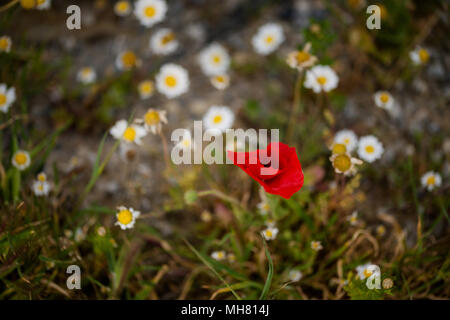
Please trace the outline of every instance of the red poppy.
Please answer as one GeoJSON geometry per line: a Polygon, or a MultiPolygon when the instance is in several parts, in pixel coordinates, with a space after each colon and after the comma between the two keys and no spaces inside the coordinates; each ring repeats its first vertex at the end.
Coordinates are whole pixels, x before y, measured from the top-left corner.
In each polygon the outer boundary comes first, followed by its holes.
{"type": "Polygon", "coordinates": [[[295,148],[292,148],[285,144],[271,142],[266,149],[249,152],[238,152],[228,151],[227,156],[231,161],[264,187],[265,191],[271,194],[276,194],[288,199],[303,186],[304,178],[303,172],[295,148]]]}

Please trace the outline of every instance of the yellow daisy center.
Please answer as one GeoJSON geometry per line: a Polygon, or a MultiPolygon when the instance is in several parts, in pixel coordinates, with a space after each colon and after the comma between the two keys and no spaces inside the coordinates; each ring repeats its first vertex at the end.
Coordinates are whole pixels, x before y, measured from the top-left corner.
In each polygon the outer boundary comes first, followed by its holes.
{"type": "Polygon", "coordinates": [[[321,86],[322,84],[322,86],[326,84],[327,80],[327,78],[323,76],[319,76],[318,78],[317,76],[317,81],[321,86]]]}
{"type": "Polygon", "coordinates": [[[263,209],[263,210],[267,211],[270,210],[270,207],[268,203],[264,203],[262,207],[263,209]]]}
{"type": "Polygon", "coordinates": [[[433,185],[435,184],[435,180],[436,180],[434,176],[429,176],[431,177],[428,177],[426,181],[427,185],[433,185]]]}
{"type": "Polygon", "coordinates": [[[135,128],[129,127],[124,131],[123,136],[123,138],[127,141],[132,142],[130,141],[134,141],[136,134],[135,128]]]}
{"type": "Polygon", "coordinates": [[[346,153],[347,149],[346,151],[346,146],[345,144],[341,144],[337,143],[339,144],[335,144],[332,149],[332,153],[335,154],[342,154],[346,153]]]}
{"type": "Polygon", "coordinates": [[[305,62],[309,60],[310,58],[310,54],[304,51],[299,51],[297,54],[296,58],[298,63],[300,64],[305,62]]]}
{"type": "Polygon", "coordinates": [[[184,139],[182,143],[185,147],[190,147],[191,143],[190,139],[184,139]]]}
{"type": "Polygon", "coordinates": [[[369,269],[365,269],[363,273],[366,278],[371,276],[372,274],[372,273],[369,269]]]}
{"type": "Polygon", "coordinates": [[[37,188],[38,188],[39,191],[43,191],[44,187],[43,184],[39,184],[37,188]]]}
{"type": "Polygon", "coordinates": [[[265,233],[266,236],[270,238],[270,236],[271,238],[273,234],[271,230],[266,230],[265,233]]]}
{"type": "Polygon", "coordinates": [[[8,48],[9,44],[9,40],[6,38],[0,38],[0,49],[5,50],[8,48]]]}
{"type": "Polygon", "coordinates": [[[274,37],[270,35],[266,37],[265,40],[267,44],[270,44],[274,41],[274,37]]]}
{"type": "Polygon", "coordinates": [[[125,209],[123,210],[121,210],[118,215],[118,219],[119,223],[124,224],[122,225],[127,225],[132,222],[133,218],[132,214],[129,210],[125,209]]]}
{"type": "Polygon", "coordinates": [[[222,76],[216,76],[216,81],[221,83],[225,82],[225,78],[222,76]]]}
{"type": "Polygon", "coordinates": [[[339,155],[334,159],[333,164],[335,168],[342,172],[344,172],[348,171],[351,167],[351,160],[349,156],[345,154],[340,154],[342,155],[339,155]]]}
{"type": "Polygon", "coordinates": [[[15,156],[15,161],[18,165],[22,165],[26,164],[27,160],[27,156],[23,153],[17,153],[15,156]]]}
{"type": "Polygon", "coordinates": [[[122,56],[122,62],[125,67],[133,67],[136,63],[137,59],[135,54],[131,51],[126,51],[122,56]]]}
{"type": "Polygon", "coordinates": [[[389,101],[389,95],[385,93],[382,93],[380,96],[380,101],[385,104],[386,103],[389,101]]]}
{"type": "Polygon", "coordinates": [[[218,260],[219,259],[223,259],[224,257],[224,253],[222,252],[218,252],[217,255],[218,260]]]}
{"type": "Polygon", "coordinates": [[[117,11],[121,12],[125,12],[128,11],[129,7],[129,3],[126,1],[121,1],[117,3],[116,7],[117,11]]]}
{"type": "Polygon", "coordinates": [[[31,9],[35,7],[36,5],[36,1],[34,0],[20,0],[20,3],[23,8],[27,9],[31,9]]]}
{"type": "Polygon", "coordinates": [[[145,115],[144,120],[145,118],[145,122],[149,125],[154,125],[159,123],[160,121],[160,117],[158,112],[156,111],[148,111],[145,115]]]}
{"type": "Polygon", "coordinates": [[[43,173],[39,174],[37,178],[38,178],[38,180],[42,182],[46,181],[46,177],[45,174],[41,174],[43,173]]]}
{"type": "Polygon", "coordinates": [[[144,9],[144,13],[146,17],[150,18],[154,17],[155,13],[156,15],[156,10],[153,6],[149,6],[144,9]]]}
{"type": "Polygon", "coordinates": [[[165,82],[167,86],[171,87],[175,87],[177,83],[177,81],[175,77],[173,76],[168,76],[165,78],[165,82]]]}
{"type": "Polygon", "coordinates": [[[6,95],[5,94],[1,94],[0,92],[0,105],[2,105],[6,103],[7,99],[6,95]]]}
{"type": "Polygon", "coordinates": [[[420,49],[418,53],[420,60],[424,63],[426,63],[429,59],[429,55],[428,51],[424,49],[420,49]]]}
{"type": "Polygon", "coordinates": [[[173,32],[170,32],[168,33],[164,36],[163,37],[162,36],[161,43],[165,45],[174,40],[175,38],[175,36],[173,32]]]}
{"type": "Polygon", "coordinates": [[[345,145],[348,145],[350,142],[350,138],[344,138],[343,141],[345,145]]]}
{"type": "Polygon", "coordinates": [[[369,145],[365,147],[365,151],[370,154],[374,152],[375,150],[375,148],[373,146],[369,145]]]}
{"type": "Polygon", "coordinates": [[[213,56],[212,61],[213,59],[213,63],[217,64],[220,63],[221,59],[222,58],[218,55],[214,55],[216,56],[213,56]]]}
{"type": "Polygon", "coordinates": [[[153,86],[152,82],[148,81],[141,83],[140,87],[140,91],[143,93],[149,93],[153,91],[153,86]]]}
{"type": "Polygon", "coordinates": [[[83,68],[82,71],[82,75],[83,77],[87,77],[91,74],[92,70],[89,68],[83,68]]]}
{"type": "Polygon", "coordinates": [[[45,0],[37,0],[37,5],[41,5],[45,3],[47,1],[45,0]]]}
{"type": "Polygon", "coordinates": [[[213,118],[213,122],[216,124],[220,123],[221,121],[222,123],[222,119],[223,119],[221,115],[217,115],[213,118]]]}

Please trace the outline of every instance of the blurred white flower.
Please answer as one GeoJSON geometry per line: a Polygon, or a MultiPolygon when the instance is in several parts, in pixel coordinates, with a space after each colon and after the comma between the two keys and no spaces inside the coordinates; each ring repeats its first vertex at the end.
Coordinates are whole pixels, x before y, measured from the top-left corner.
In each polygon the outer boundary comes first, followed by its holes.
{"type": "Polygon", "coordinates": [[[410,58],[415,65],[422,65],[428,63],[430,56],[429,52],[425,49],[421,47],[417,47],[412,51],[410,53],[410,58]]]}
{"type": "Polygon", "coordinates": [[[121,53],[117,56],[115,64],[118,69],[124,71],[126,71],[130,70],[135,67],[140,66],[141,62],[137,57],[133,51],[129,50],[128,50],[121,53]]]}
{"type": "Polygon", "coordinates": [[[307,43],[303,49],[301,50],[294,51],[288,54],[286,62],[291,68],[295,68],[299,71],[301,71],[306,68],[313,66],[317,61],[317,57],[314,56],[309,53],[311,47],[311,43],[307,43]]]}
{"type": "Polygon", "coordinates": [[[29,166],[31,162],[31,158],[28,152],[23,150],[18,150],[13,154],[12,161],[12,165],[18,169],[18,170],[22,171],[29,167],[29,166]]]}
{"type": "Polygon", "coordinates": [[[225,251],[221,251],[223,250],[219,251],[215,251],[211,254],[212,258],[218,261],[222,261],[226,259],[226,255],[225,251]]]}
{"type": "Polygon", "coordinates": [[[0,84],[0,111],[4,113],[8,112],[9,109],[11,105],[15,102],[16,98],[15,87],[7,88],[6,84],[0,84]]]}
{"type": "Polygon", "coordinates": [[[96,73],[94,69],[90,67],[84,67],[80,69],[77,74],[77,80],[82,83],[85,84],[90,84],[96,81],[96,73]]]}
{"type": "Polygon", "coordinates": [[[135,4],[134,14],[137,17],[141,24],[148,28],[149,28],[158,23],[164,20],[167,10],[167,3],[163,0],[138,0],[135,4]]]}
{"type": "Polygon", "coordinates": [[[168,123],[166,115],[166,111],[162,110],[161,111],[153,109],[149,109],[144,116],[144,126],[146,130],[153,133],[153,134],[160,133],[162,129],[162,124],[166,124],[168,123]]]}
{"type": "Polygon", "coordinates": [[[136,220],[140,215],[140,212],[135,210],[132,208],[127,208],[123,206],[119,206],[116,215],[117,220],[115,224],[120,226],[121,229],[124,230],[133,228],[136,220]]]}
{"type": "Polygon", "coordinates": [[[12,45],[12,41],[10,37],[5,35],[0,37],[0,52],[10,52],[11,47],[12,45]]]}
{"type": "Polygon", "coordinates": [[[179,43],[176,38],[174,33],[171,29],[167,28],[162,28],[154,33],[150,40],[150,47],[153,52],[158,55],[167,55],[173,53],[178,47],[179,43]]]}
{"type": "Polygon", "coordinates": [[[275,239],[279,231],[278,228],[274,227],[268,227],[268,228],[262,231],[262,234],[265,239],[267,241],[275,239]]]}
{"type": "Polygon", "coordinates": [[[343,144],[345,145],[348,152],[352,152],[356,147],[358,143],[358,139],[356,135],[353,131],[348,129],[338,131],[335,135],[334,140],[335,143],[343,144]]]}
{"type": "Polygon", "coordinates": [[[132,7],[131,3],[128,1],[123,0],[121,1],[117,1],[114,6],[114,10],[115,14],[122,17],[125,16],[129,15],[131,13],[132,7]]]}
{"type": "Polygon", "coordinates": [[[210,79],[211,83],[215,88],[219,90],[223,90],[227,88],[229,85],[230,81],[230,77],[226,74],[221,74],[213,76],[210,79]]]}
{"type": "Polygon", "coordinates": [[[285,39],[282,27],[276,23],[268,23],[261,26],[253,37],[251,41],[254,49],[258,54],[263,55],[267,55],[271,53],[277,49],[285,39]]]}
{"type": "Polygon", "coordinates": [[[198,58],[199,63],[202,70],[207,76],[211,76],[223,74],[227,72],[229,68],[230,64],[230,59],[229,55],[226,50],[223,46],[217,43],[213,43],[206,48],[201,51],[198,58]]]}
{"type": "Polygon", "coordinates": [[[297,282],[300,281],[303,276],[302,272],[298,270],[291,270],[288,275],[289,280],[293,282],[297,282]]]}
{"type": "Polygon", "coordinates": [[[440,174],[433,171],[430,171],[426,173],[421,177],[421,185],[429,191],[431,191],[436,188],[441,186],[442,180],[440,174]]]}
{"type": "Polygon", "coordinates": [[[319,251],[323,249],[323,247],[320,241],[311,241],[311,248],[315,251],[319,251]]]}
{"type": "Polygon", "coordinates": [[[374,96],[375,104],[379,107],[391,111],[394,105],[394,99],[390,93],[386,91],[377,91],[374,96]]]}
{"type": "Polygon", "coordinates": [[[139,95],[142,100],[145,100],[149,98],[153,95],[154,91],[154,85],[153,81],[149,80],[144,80],[138,84],[138,89],[139,95]]]}
{"type": "Polygon", "coordinates": [[[184,68],[180,66],[175,64],[170,63],[162,66],[159,72],[156,77],[156,86],[159,92],[165,95],[169,98],[174,98],[179,96],[183,94],[188,91],[189,87],[189,79],[188,72],[184,68]]]}
{"type": "Polygon", "coordinates": [[[304,84],[305,87],[311,89],[316,93],[324,92],[328,92],[336,88],[338,84],[339,80],[338,76],[332,68],[328,66],[321,65],[317,65],[306,72],[306,78],[304,84]]]}
{"type": "Polygon", "coordinates": [[[371,163],[378,159],[383,155],[384,149],[382,144],[376,137],[372,135],[368,135],[360,138],[358,146],[358,154],[360,158],[367,162],[371,163]]]}
{"type": "Polygon", "coordinates": [[[51,5],[51,0],[37,0],[36,9],[41,10],[46,10],[50,9],[51,5]]]}
{"type": "Polygon", "coordinates": [[[211,106],[203,118],[203,124],[207,130],[213,130],[217,132],[217,134],[223,133],[226,129],[230,129],[232,127],[234,120],[234,114],[229,107],[223,106],[211,106]]]}
{"type": "Polygon", "coordinates": [[[135,143],[140,146],[142,143],[141,139],[147,134],[146,129],[141,126],[134,124],[128,125],[128,122],[125,120],[119,120],[110,130],[110,134],[115,138],[123,141],[127,143],[135,143]]]}

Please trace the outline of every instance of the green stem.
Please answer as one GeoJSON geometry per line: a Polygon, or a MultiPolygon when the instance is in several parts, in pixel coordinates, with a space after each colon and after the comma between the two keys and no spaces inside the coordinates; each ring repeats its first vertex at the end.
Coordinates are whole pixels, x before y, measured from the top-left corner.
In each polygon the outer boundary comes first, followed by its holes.
{"type": "Polygon", "coordinates": [[[301,91],[301,86],[303,82],[303,77],[304,73],[305,72],[302,71],[298,72],[296,81],[294,89],[294,97],[290,116],[288,124],[287,132],[286,137],[287,135],[287,142],[291,142],[292,137],[295,125],[295,121],[299,112],[300,107],[301,91]]]}

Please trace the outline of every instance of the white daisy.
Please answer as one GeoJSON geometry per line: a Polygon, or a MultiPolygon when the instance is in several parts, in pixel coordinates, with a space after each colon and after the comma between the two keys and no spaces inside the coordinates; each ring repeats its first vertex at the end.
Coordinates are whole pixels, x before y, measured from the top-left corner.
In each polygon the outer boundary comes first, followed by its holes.
{"type": "Polygon", "coordinates": [[[138,89],[139,95],[142,100],[145,100],[149,98],[153,95],[154,91],[154,85],[153,81],[149,80],[144,80],[138,84],[138,89]]]}
{"type": "Polygon", "coordinates": [[[36,180],[35,182],[34,180],[32,187],[33,191],[36,196],[47,196],[50,191],[50,184],[46,181],[42,181],[36,180]]]}
{"type": "Polygon", "coordinates": [[[37,179],[38,181],[43,182],[47,181],[47,177],[45,173],[43,172],[42,172],[37,175],[37,179]]]}
{"type": "Polygon", "coordinates": [[[421,177],[421,185],[429,191],[431,191],[436,188],[441,186],[442,180],[441,176],[437,173],[433,171],[430,171],[426,173],[421,177]]]}
{"type": "Polygon", "coordinates": [[[392,110],[392,109],[394,105],[394,99],[390,93],[386,91],[379,91],[375,93],[374,98],[375,104],[379,107],[388,110],[392,110]]]}
{"type": "Polygon", "coordinates": [[[233,263],[236,262],[236,258],[235,254],[231,253],[230,253],[228,254],[227,255],[227,260],[229,263],[233,263]]]}
{"type": "Polygon", "coordinates": [[[165,95],[169,98],[174,98],[183,94],[188,91],[189,87],[189,79],[188,72],[182,67],[175,64],[169,63],[162,66],[159,72],[156,77],[156,86],[159,92],[165,95]]]}
{"type": "Polygon", "coordinates": [[[74,239],[77,242],[81,242],[86,238],[86,234],[83,230],[82,228],[77,228],[75,232],[74,239]]]}
{"type": "Polygon", "coordinates": [[[272,227],[268,227],[268,228],[262,231],[262,234],[265,239],[267,241],[275,239],[279,231],[278,228],[272,227]]]}
{"type": "Polygon", "coordinates": [[[225,251],[221,251],[223,250],[219,251],[215,251],[211,254],[212,258],[218,261],[222,261],[226,259],[226,255],[225,251]]]}
{"type": "Polygon", "coordinates": [[[272,228],[276,226],[276,221],[274,219],[270,218],[269,218],[265,221],[265,225],[268,227],[271,227],[272,228]]]}
{"type": "Polygon", "coordinates": [[[168,123],[166,115],[166,111],[160,110],[162,111],[160,111],[153,109],[149,109],[144,116],[144,126],[146,130],[153,133],[154,134],[161,132],[162,128],[162,124],[166,124],[168,123]]]}
{"type": "Polygon", "coordinates": [[[96,73],[94,69],[90,67],[84,67],[78,71],[77,76],[77,80],[82,83],[85,84],[90,84],[96,81],[96,73]]]}
{"type": "Polygon", "coordinates": [[[110,134],[115,138],[123,141],[127,143],[135,143],[139,145],[143,144],[141,140],[147,133],[144,127],[134,124],[128,125],[127,120],[119,120],[110,130],[110,134]]]}
{"type": "Polygon", "coordinates": [[[267,215],[270,211],[270,206],[268,202],[264,200],[257,204],[257,208],[259,209],[259,213],[262,215],[267,215]]]}
{"type": "Polygon", "coordinates": [[[221,44],[213,43],[206,48],[201,51],[198,58],[199,63],[202,70],[207,76],[211,76],[223,74],[227,72],[229,68],[230,64],[230,59],[229,55],[226,50],[221,44]]]}
{"type": "Polygon", "coordinates": [[[354,211],[351,215],[347,216],[347,221],[349,221],[350,225],[355,226],[358,224],[358,212],[356,211],[354,211]]]}
{"type": "Polygon", "coordinates": [[[140,215],[140,212],[135,210],[132,208],[127,208],[123,206],[119,206],[118,209],[116,216],[117,220],[116,225],[119,225],[122,230],[130,229],[133,228],[136,220],[140,215]]]}
{"type": "Polygon", "coordinates": [[[232,127],[234,120],[234,114],[229,107],[223,106],[211,106],[203,118],[203,123],[206,129],[215,131],[219,134],[225,132],[226,129],[230,129],[232,127]]]}
{"type": "Polygon", "coordinates": [[[153,52],[158,55],[167,55],[173,53],[178,47],[179,43],[176,38],[174,32],[170,29],[166,28],[162,28],[157,31],[153,35],[150,40],[150,47],[153,52]]]}
{"type": "Polygon", "coordinates": [[[0,37],[0,52],[10,52],[11,47],[12,45],[12,41],[10,37],[5,35],[0,37]]]}
{"type": "Polygon", "coordinates": [[[319,251],[323,249],[323,247],[320,241],[311,241],[310,246],[311,244],[311,248],[315,251],[319,251]]]}
{"type": "Polygon", "coordinates": [[[122,17],[125,16],[129,15],[131,13],[132,7],[131,3],[128,1],[117,1],[114,6],[114,10],[115,14],[122,17]]]}
{"type": "Polygon", "coordinates": [[[293,282],[297,282],[300,281],[303,276],[302,272],[298,270],[291,270],[288,275],[289,280],[293,282]]]}
{"type": "Polygon", "coordinates": [[[414,50],[409,53],[410,57],[410,58],[415,65],[419,65],[426,64],[429,60],[430,56],[429,52],[425,49],[421,47],[416,47],[414,50]]]}
{"type": "Polygon", "coordinates": [[[129,50],[128,50],[119,54],[116,59],[115,63],[116,67],[120,70],[124,70],[125,71],[130,70],[135,67],[140,65],[142,63],[141,62],[137,57],[133,51],[129,50]]]}
{"type": "Polygon", "coordinates": [[[382,143],[374,136],[372,135],[368,135],[370,136],[365,136],[360,138],[357,151],[360,158],[370,163],[371,163],[380,158],[381,158],[382,154],[383,154],[384,150],[382,143]]]}
{"type": "Polygon", "coordinates": [[[12,158],[12,162],[13,166],[22,171],[29,167],[31,160],[30,156],[28,152],[23,150],[19,150],[15,152],[12,158]]]}
{"type": "MultiPolygon", "coordinates": [[[[356,169],[356,165],[361,165],[363,162],[359,159],[353,157],[347,152],[343,152],[345,153],[333,153],[331,157],[329,159],[331,162],[336,173],[340,174],[344,174],[346,176],[350,176],[354,175],[357,171],[356,169]]],[[[345,145],[340,145],[344,146],[345,149],[345,145]]]]}
{"type": "Polygon", "coordinates": [[[8,89],[6,85],[7,84],[0,84],[0,110],[4,113],[8,112],[9,107],[15,102],[16,98],[15,88],[13,87],[12,87],[8,89]]]}
{"type": "Polygon", "coordinates": [[[317,57],[313,56],[309,52],[311,48],[311,44],[308,42],[304,47],[302,50],[294,51],[288,54],[286,61],[288,65],[292,68],[299,70],[297,71],[302,71],[303,69],[308,68],[314,65],[317,61],[317,57]]]}
{"type": "Polygon", "coordinates": [[[41,10],[46,10],[50,9],[51,5],[51,0],[37,0],[36,3],[36,9],[41,10]]]}
{"type": "Polygon", "coordinates": [[[183,135],[181,141],[180,141],[175,144],[175,148],[180,149],[187,151],[195,149],[195,144],[190,131],[186,129],[184,129],[183,135]]]}
{"type": "Polygon", "coordinates": [[[358,267],[357,266],[358,276],[361,280],[363,280],[367,278],[366,285],[370,290],[375,289],[381,289],[381,271],[379,266],[372,264],[369,263],[358,267]]]}
{"type": "Polygon", "coordinates": [[[255,35],[253,36],[252,40],[252,44],[255,51],[259,54],[263,55],[267,55],[271,53],[277,49],[285,39],[281,25],[274,23],[267,23],[259,28],[255,35]]]}
{"type": "Polygon", "coordinates": [[[334,142],[339,144],[343,144],[345,145],[347,150],[345,151],[351,152],[356,148],[358,143],[358,139],[356,135],[353,131],[348,129],[343,129],[345,130],[338,131],[335,136],[334,138],[334,142]]]}
{"type": "Polygon", "coordinates": [[[369,267],[373,265],[371,262],[368,262],[368,263],[361,265],[357,266],[356,269],[357,273],[357,277],[362,280],[363,280],[368,277],[372,274],[368,268],[369,267]]]}
{"type": "Polygon", "coordinates": [[[221,74],[213,76],[210,79],[211,83],[215,88],[219,90],[223,90],[227,88],[229,85],[230,81],[230,77],[226,74],[221,74]]]}
{"type": "Polygon", "coordinates": [[[316,93],[324,92],[328,92],[336,88],[338,84],[339,80],[338,76],[332,68],[328,66],[321,65],[317,65],[312,68],[306,72],[306,78],[304,84],[305,87],[311,89],[316,93]]]}
{"type": "Polygon", "coordinates": [[[163,0],[138,0],[135,4],[134,14],[137,17],[141,24],[148,28],[162,21],[165,17],[167,10],[167,3],[163,0]]]}

